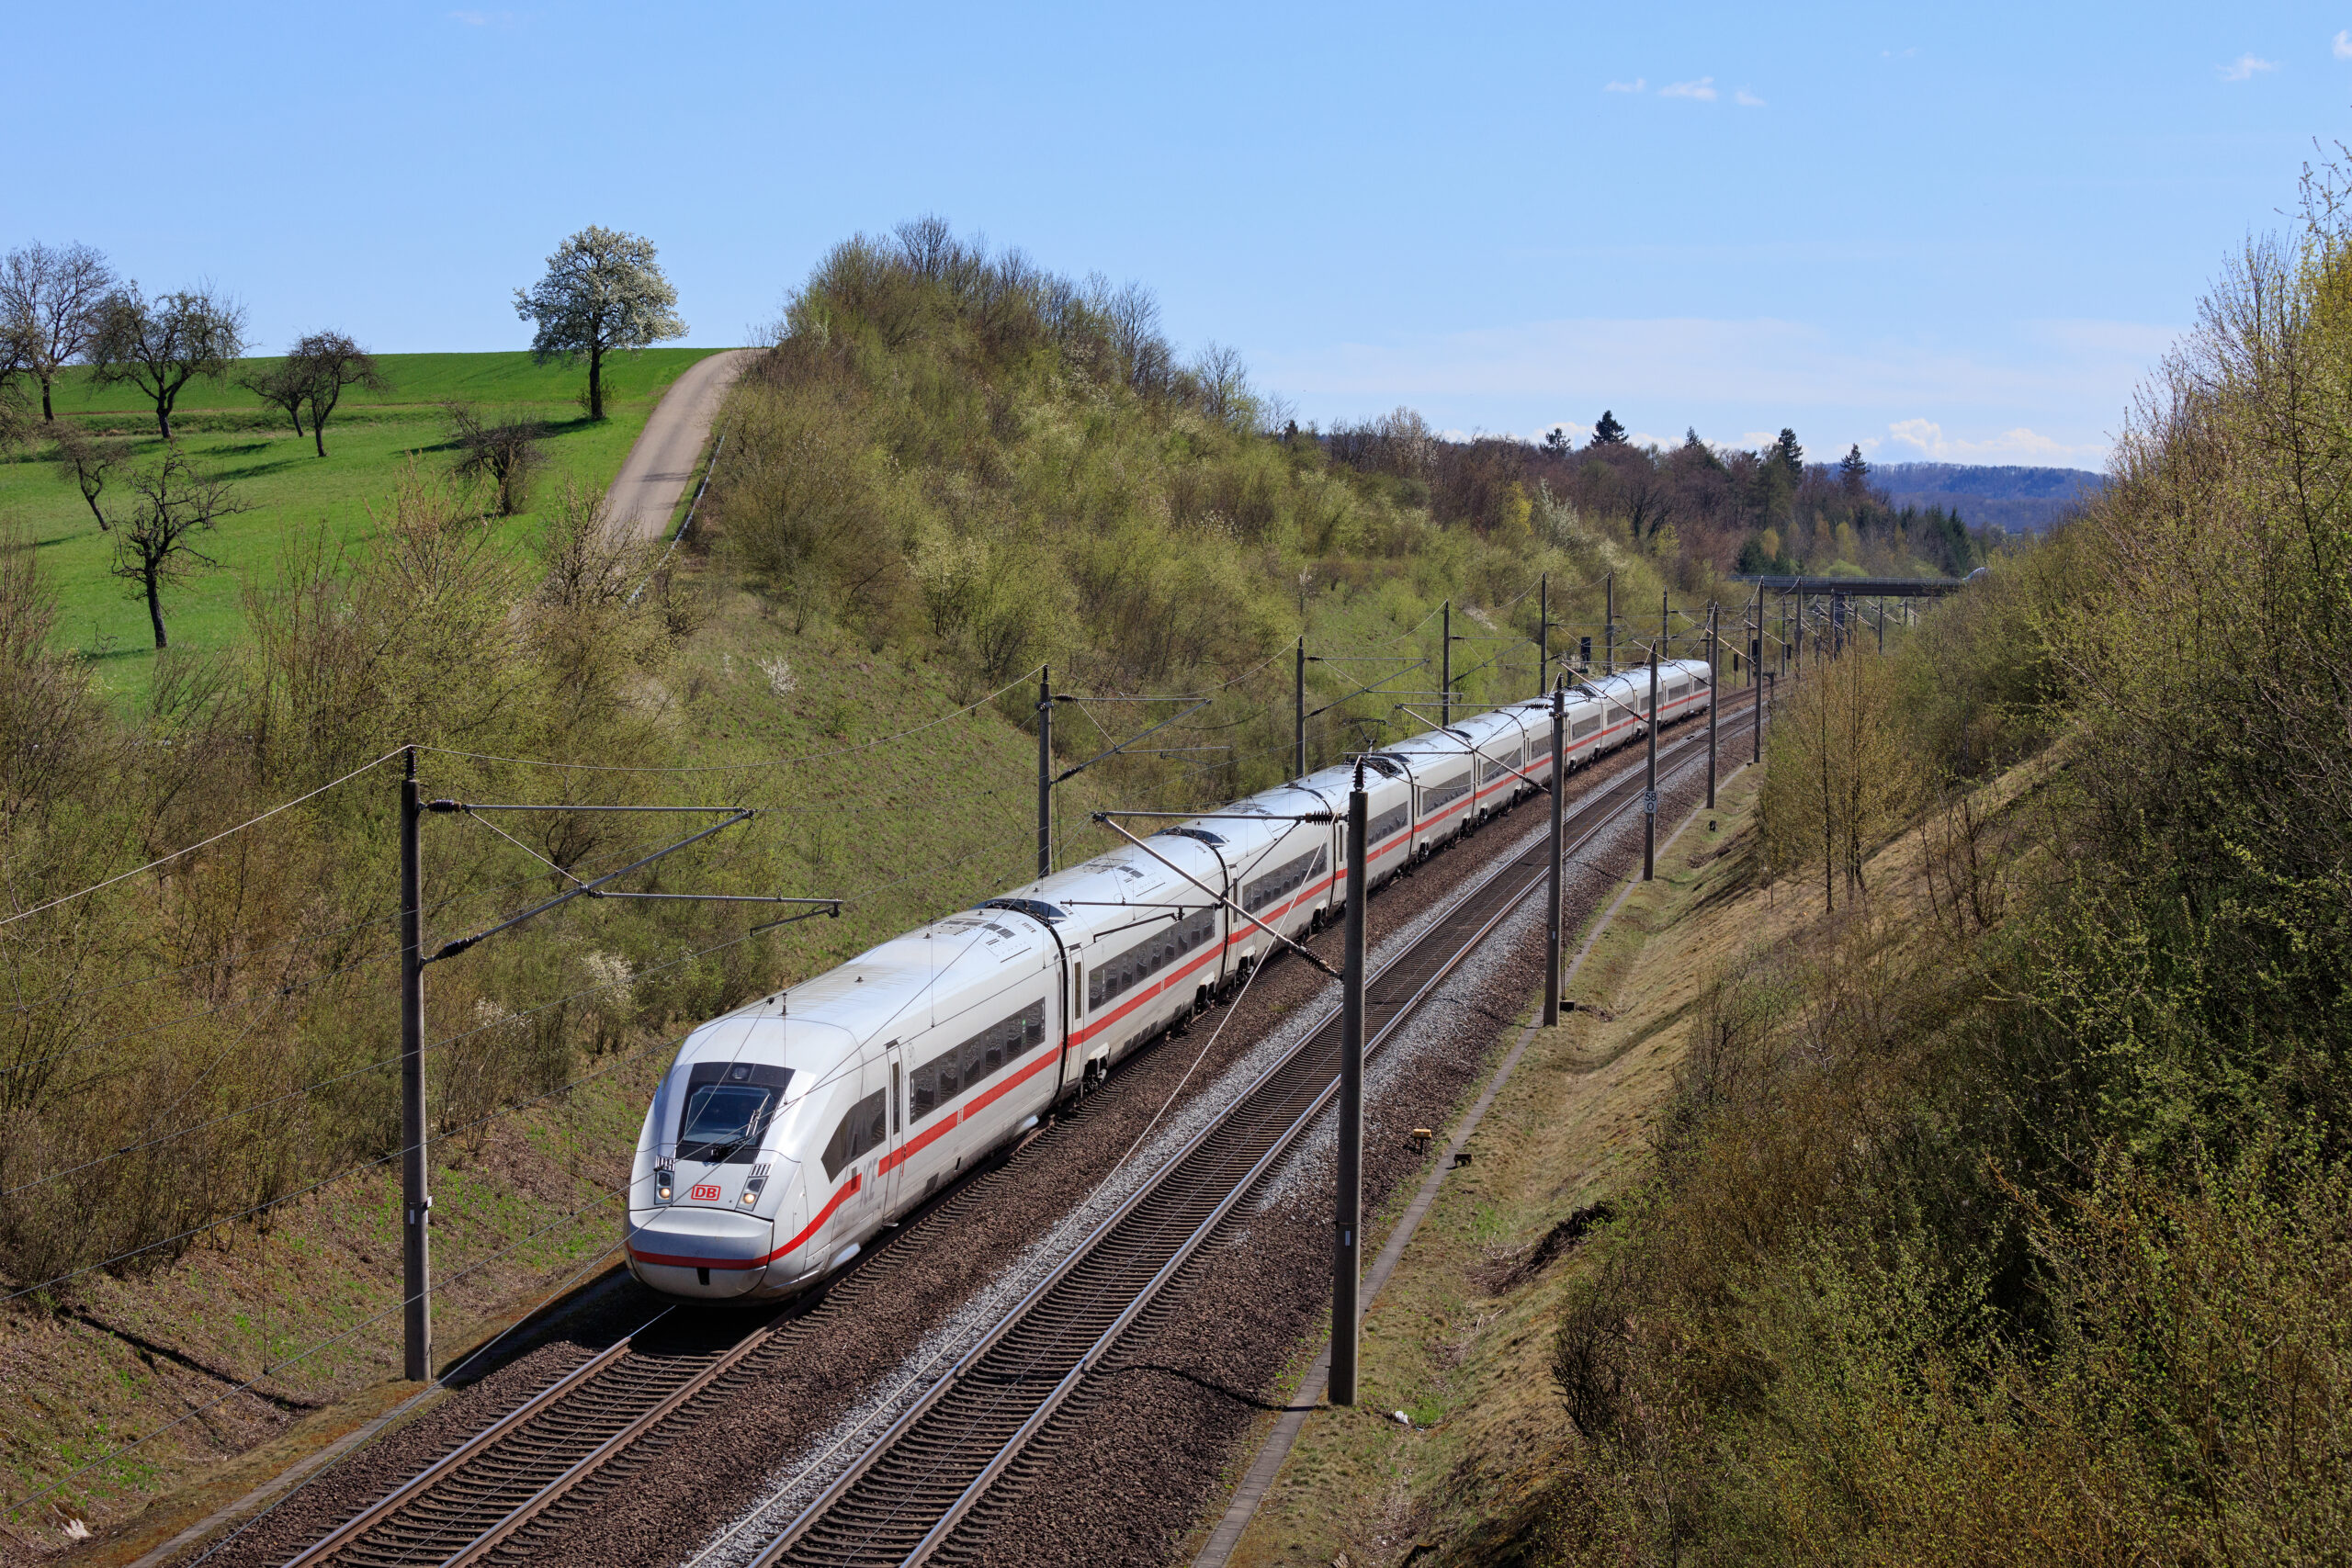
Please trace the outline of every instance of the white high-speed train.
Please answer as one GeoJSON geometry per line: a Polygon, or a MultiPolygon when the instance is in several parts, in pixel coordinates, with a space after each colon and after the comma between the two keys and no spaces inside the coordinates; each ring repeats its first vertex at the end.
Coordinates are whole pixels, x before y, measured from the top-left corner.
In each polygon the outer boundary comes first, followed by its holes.
{"type": "MultiPolygon", "coordinates": [[[[1228,992],[1275,944],[1224,899],[1290,938],[1338,916],[1346,899],[1345,815],[1353,766],[1329,767],[1151,837],[1152,854],[1128,845],[880,944],[842,965],[700,1025],[687,1037],[649,1108],[636,1153],[625,1240],[630,1269],[653,1290],[684,1299],[788,1295],[821,1280],[883,1227],[1096,1082],[1128,1052],[1228,992]]],[[[1430,731],[1366,756],[1368,873],[1374,886],[1544,784],[1550,773],[1550,699],[1537,697],[1430,731]]],[[[1568,692],[1564,756],[1572,767],[1646,733],[1647,668],[1588,682],[1568,692]]],[[[1705,662],[1678,661],[1659,666],[1658,723],[1702,713],[1712,699],[1705,662]]]]}

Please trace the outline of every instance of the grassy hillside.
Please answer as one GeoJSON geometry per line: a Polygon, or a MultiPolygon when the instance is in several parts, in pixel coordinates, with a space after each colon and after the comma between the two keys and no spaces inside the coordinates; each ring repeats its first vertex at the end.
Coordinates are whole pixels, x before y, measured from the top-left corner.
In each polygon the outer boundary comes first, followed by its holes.
{"type": "MultiPolygon", "coordinates": [[[[389,389],[347,391],[328,428],[329,457],[317,458],[311,439],[229,380],[191,383],[175,413],[175,425],[198,470],[227,479],[252,509],[229,520],[198,547],[220,563],[166,594],[166,618],[175,644],[198,653],[230,648],[241,636],[243,582],[269,572],[295,537],[322,528],[334,539],[364,544],[406,465],[444,468],[452,458],[442,403],[458,400],[547,423],[548,462],[529,513],[501,525],[503,540],[536,540],[566,479],[597,490],[608,485],[656,401],[678,374],[709,350],[652,350],[615,362],[607,420],[592,423],[573,400],[585,382],[579,367],[534,365],[528,353],[382,355],[389,389]]],[[[0,462],[0,519],[12,520],[29,534],[59,598],[56,642],[88,656],[102,686],[124,703],[141,700],[152,684],[155,659],[145,608],[107,569],[112,548],[74,485],[48,460],[51,446],[45,442],[0,462]]],[[[149,461],[161,450],[151,407],[133,388],[95,385],[85,369],[74,368],[57,388],[58,414],[89,430],[129,436],[134,462],[149,461]]],[[[232,378],[272,362],[241,361],[232,378]]]]}
{"type": "MultiPolygon", "coordinates": [[[[651,395],[690,355],[623,364],[621,417],[555,438],[585,491],[546,482],[532,517],[497,523],[449,481],[431,397],[459,394],[563,420],[575,378],[495,355],[390,362],[400,390],[334,424],[324,462],[227,398],[191,398],[182,439],[269,506],[230,525],[224,570],[182,591],[169,655],[134,654],[137,607],[113,596],[73,491],[36,459],[0,468],[0,956],[10,995],[0,1034],[0,1362],[60,1392],[7,1427],[10,1502],[54,1485],[19,1523],[107,1522],[392,1371],[382,1159],[397,1140],[391,956],[397,746],[417,744],[427,793],[475,800],[753,807],[761,816],[644,874],[646,890],[844,897],[844,914],[760,933],[742,905],[573,905],[435,967],[426,991],[429,1104],[450,1198],[452,1320],[479,1325],[611,1240],[616,1140],[652,1066],[695,1021],[1034,874],[1035,681],[1053,666],[1061,766],[1141,740],[1056,788],[1057,862],[1090,852],[1095,807],[1220,800],[1288,771],[1293,638],[1309,638],[1312,762],[1432,722],[1443,603],[1453,600],[1456,689],[1466,705],[1532,691],[1537,576],[1553,573],[1557,635],[1596,630],[1601,574],[1613,570],[1629,617],[1664,584],[1660,555],[1610,520],[1498,490],[1491,522],[1440,523],[1411,476],[1332,462],[1317,441],[1274,432],[1231,365],[1178,365],[1136,293],[1111,296],[916,236],[843,247],[797,297],[789,333],[736,396],[709,522],[639,598],[653,560],[604,528],[592,505],[651,395]],[[223,1375],[265,1372],[264,1400],[198,1370],[150,1376],[118,1330],[147,1334],[223,1375]],[[116,1456],[115,1446],[183,1413],[199,1387],[238,1408],[116,1456]],[[304,1251],[342,1259],[334,1288],[281,1278],[304,1251]]],[[[454,937],[658,846],[663,819],[581,811],[498,824],[435,817],[427,826],[428,942],[454,937]]],[[[135,412],[71,395],[69,418],[133,431],[135,412]]]]}

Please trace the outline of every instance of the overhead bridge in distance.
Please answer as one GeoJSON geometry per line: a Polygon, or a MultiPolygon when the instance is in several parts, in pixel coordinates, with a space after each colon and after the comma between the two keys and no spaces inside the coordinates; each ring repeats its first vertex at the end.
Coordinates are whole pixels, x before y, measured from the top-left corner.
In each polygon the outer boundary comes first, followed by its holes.
{"type": "Polygon", "coordinates": [[[1915,579],[1832,576],[1771,575],[1736,575],[1731,580],[1754,584],[1768,592],[1863,597],[1939,597],[1953,593],[1966,585],[1969,579],[1915,579]]]}

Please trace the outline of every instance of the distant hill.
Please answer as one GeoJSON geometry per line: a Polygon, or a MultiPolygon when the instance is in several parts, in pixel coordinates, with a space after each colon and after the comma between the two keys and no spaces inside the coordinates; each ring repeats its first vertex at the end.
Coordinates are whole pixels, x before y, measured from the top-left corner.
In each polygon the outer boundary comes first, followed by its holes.
{"type": "Polygon", "coordinates": [[[1896,504],[1946,507],[1972,525],[1996,525],[2010,532],[2040,532],[2075,503],[2100,491],[2105,482],[2102,475],[2086,470],[2061,468],[1906,463],[1872,466],[1870,481],[1886,491],[1896,504]]]}

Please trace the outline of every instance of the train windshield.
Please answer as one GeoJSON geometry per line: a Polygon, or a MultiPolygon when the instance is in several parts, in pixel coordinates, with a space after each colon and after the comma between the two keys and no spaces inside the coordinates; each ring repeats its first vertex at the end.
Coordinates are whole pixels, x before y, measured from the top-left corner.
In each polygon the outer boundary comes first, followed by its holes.
{"type": "Polygon", "coordinates": [[[697,1064],[693,1067],[678,1129],[676,1156],[680,1161],[738,1164],[752,1162],[792,1075],[789,1068],[738,1062],[697,1064]]]}
{"type": "Polygon", "coordinates": [[[763,1087],[723,1085],[707,1085],[692,1091],[679,1138],[679,1159],[724,1163],[740,1151],[747,1157],[764,1128],[774,1094],[763,1087]]]}

